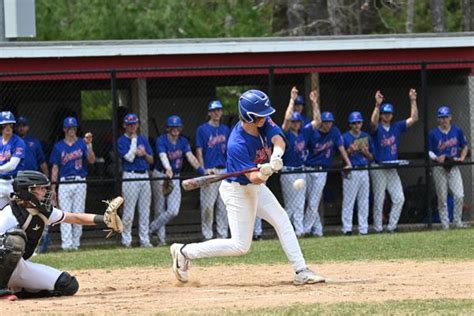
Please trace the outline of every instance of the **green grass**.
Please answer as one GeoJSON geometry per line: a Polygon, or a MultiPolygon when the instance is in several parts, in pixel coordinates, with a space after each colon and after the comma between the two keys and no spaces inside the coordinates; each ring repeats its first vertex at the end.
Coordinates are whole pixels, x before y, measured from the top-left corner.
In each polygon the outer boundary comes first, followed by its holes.
{"type": "MultiPolygon", "coordinates": [[[[299,239],[307,262],[315,262],[355,261],[362,260],[390,260],[407,259],[420,261],[433,260],[474,260],[474,229],[466,229],[464,230],[433,231],[387,234],[376,234],[365,236],[335,236],[320,238],[313,238],[299,239]]],[[[170,259],[168,247],[150,248],[146,249],[138,248],[126,249],[119,246],[103,248],[88,248],[75,252],[53,252],[33,257],[33,261],[46,264],[63,270],[78,269],[108,269],[141,266],[168,267],[170,263],[170,259]]],[[[227,257],[196,260],[192,264],[202,265],[219,264],[259,264],[286,263],[287,259],[282,250],[278,240],[268,240],[253,243],[251,250],[247,255],[239,257],[227,257]]]]}
{"type": "Polygon", "coordinates": [[[224,312],[228,315],[254,315],[258,316],[269,315],[275,316],[284,315],[349,315],[357,315],[471,315],[474,308],[474,300],[467,300],[442,299],[440,300],[417,300],[387,301],[379,303],[348,303],[350,302],[327,304],[313,304],[303,305],[299,304],[285,307],[245,310],[229,313],[229,309],[224,312]]]}

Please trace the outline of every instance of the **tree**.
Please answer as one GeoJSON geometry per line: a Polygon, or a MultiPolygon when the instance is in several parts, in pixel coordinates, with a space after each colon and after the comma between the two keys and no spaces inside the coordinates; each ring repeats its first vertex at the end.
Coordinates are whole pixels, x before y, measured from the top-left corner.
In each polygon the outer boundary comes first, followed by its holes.
{"type": "Polygon", "coordinates": [[[474,31],[474,2],[471,0],[463,0],[462,3],[463,18],[462,25],[462,30],[467,32],[468,31],[474,31]]]}
{"type": "Polygon", "coordinates": [[[444,0],[431,0],[431,5],[432,21],[433,31],[436,32],[445,32],[445,27],[444,0]]]}
{"type": "Polygon", "coordinates": [[[406,26],[406,32],[409,33],[413,33],[413,24],[415,12],[415,0],[408,0],[407,2],[407,6],[406,13],[407,11],[406,26]]]}
{"type": "Polygon", "coordinates": [[[303,0],[287,0],[287,6],[288,28],[288,32],[290,36],[305,36],[305,9],[303,4],[303,0]]]}

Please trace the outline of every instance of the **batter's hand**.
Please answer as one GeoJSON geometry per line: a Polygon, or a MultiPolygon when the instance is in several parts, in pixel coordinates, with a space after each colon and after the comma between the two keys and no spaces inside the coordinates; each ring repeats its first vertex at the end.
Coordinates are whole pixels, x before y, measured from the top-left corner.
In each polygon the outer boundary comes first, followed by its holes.
{"type": "Polygon", "coordinates": [[[379,90],[377,90],[375,95],[376,105],[379,106],[381,105],[384,99],[384,97],[379,90]]]}
{"type": "Polygon", "coordinates": [[[259,170],[262,175],[269,177],[273,174],[273,169],[270,163],[263,163],[265,164],[260,164],[256,166],[261,170],[259,170]]]}

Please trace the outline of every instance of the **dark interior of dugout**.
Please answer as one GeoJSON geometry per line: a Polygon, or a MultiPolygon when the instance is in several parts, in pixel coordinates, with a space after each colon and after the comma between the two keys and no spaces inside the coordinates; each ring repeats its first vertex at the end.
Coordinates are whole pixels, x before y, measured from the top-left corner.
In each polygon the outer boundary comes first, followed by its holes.
{"type": "MultiPolygon", "coordinates": [[[[63,137],[61,120],[68,115],[76,115],[80,121],[80,131],[92,130],[95,136],[95,149],[97,156],[104,159],[105,165],[91,168],[91,180],[112,178],[115,168],[110,154],[112,146],[111,120],[81,121],[81,90],[111,90],[110,80],[82,79],[72,80],[0,81],[0,104],[2,110],[10,110],[16,115],[25,115],[30,119],[31,133],[42,141],[47,152],[57,140],[63,137]]],[[[261,89],[271,95],[273,105],[278,111],[272,117],[277,123],[281,124],[292,86],[297,86],[306,99],[309,93],[307,74],[276,74],[272,76],[260,75],[146,78],[146,90],[138,93],[147,93],[149,137],[153,138],[164,131],[164,123],[167,116],[177,114],[181,116],[185,125],[183,131],[193,146],[195,129],[207,119],[207,103],[216,97],[217,87],[249,87],[261,89]]],[[[362,112],[364,119],[368,123],[374,102],[373,94],[379,88],[396,109],[395,119],[402,119],[409,116],[408,90],[413,87],[420,91],[421,79],[420,70],[376,71],[333,73],[320,72],[320,105],[322,111],[332,111],[336,118],[336,124],[343,133],[347,129],[346,118],[351,111],[357,110],[362,112]]],[[[169,239],[184,237],[198,240],[200,235],[199,191],[183,192],[180,214],[167,227],[169,239]]],[[[324,220],[326,225],[340,225],[340,216],[342,196],[342,183],[340,173],[329,173],[323,199],[324,220]]],[[[402,139],[400,158],[423,161],[423,125],[427,122],[423,118],[402,139]]],[[[428,83],[436,86],[465,85],[467,70],[434,70],[428,73],[428,83]]],[[[94,181],[88,188],[86,210],[99,213],[103,208],[99,201],[114,194],[112,185],[94,181]]],[[[117,79],[117,88],[119,96],[119,117],[125,115],[132,101],[132,91],[135,79],[117,79]]],[[[424,168],[399,171],[405,188],[413,187],[415,191],[420,189],[424,182],[424,168]]],[[[283,203],[278,177],[272,177],[268,184],[279,200],[283,203]]],[[[231,126],[238,120],[236,113],[229,111],[223,121],[231,126]]],[[[97,237],[101,232],[89,227],[84,233],[84,240],[97,237]]],[[[409,212],[403,210],[401,222],[411,222],[420,220],[409,217],[409,212]]],[[[192,174],[192,168],[185,162],[183,175],[192,174]]],[[[264,234],[274,232],[264,224],[264,234]]],[[[308,105],[304,110],[309,117],[311,112],[308,105]]],[[[336,156],[335,167],[342,165],[336,156]]],[[[436,108],[434,100],[429,108],[436,108]]],[[[236,107],[233,103],[229,108],[236,107]]]]}

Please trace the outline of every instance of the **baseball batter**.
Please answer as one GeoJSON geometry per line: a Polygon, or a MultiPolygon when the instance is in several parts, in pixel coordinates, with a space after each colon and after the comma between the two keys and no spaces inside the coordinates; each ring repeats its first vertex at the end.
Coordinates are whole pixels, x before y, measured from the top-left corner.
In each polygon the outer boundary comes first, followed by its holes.
{"type": "MultiPolygon", "coordinates": [[[[60,184],[57,193],[59,206],[64,209],[68,209],[73,213],[83,213],[85,210],[87,187],[87,183],[67,183],[75,181],[85,181],[87,174],[87,163],[95,163],[95,155],[92,145],[92,136],[89,132],[83,139],[77,137],[77,131],[78,123],[76,118],[72,117],[67,117],[63,123],[63,129],[65,134],[65,138],[55,144],[50,157],[50,162],[52,166],[51,173],[51,178],[52,182],[57,183],[59,178],[60,184]]],[[[61,238],[63,250],[77,250],[80,245],[80,240],[82,233],[82,226],[65,222],[61,224],[61,238]]],[[[56,188],[56,184],[52,184],[53,192],[56,188]]]]}
{"type": "MultiPolygon", "coordinates": [[[[172,115],[166,120],[167,132],[156,139],[156,148],[160,159],[156,163],[153,173],[153,177],[169,177],[167,178],[179,177],[183,165],[183,161],[185,157],[200,175],[204,175],[205,171],[193,154],[189,143],[187,139],[180,135],[183,125],[181,118],[176,115],[172,115]]],[[[165,225],[178,215],[181,202],[180,179],[173,179],[173,191],[165,198],[162,192],[163,184],[163,180],[153,181],[154,207],[155,219],[150,225],[150,234],[158,233],[159,245],[166,245],[166,234],[165,225]]]]}
{"type": "MultiPolygon", "coordinates": [[[[411,114],[408,119],[399,121],[392,123],[394,108],[392,104],[388,103],[382,103],[384,98],[380,91],[377,91],[375,96],[376,104],[371,119],[371,130],[375,149],[374,154],[375,166],[389,162],[398,159],[398,154],[401,134],[407,131],[418,119],[418,112],[416,100],[417,94],[414,89],[410,89],[409,93],[409,97],[411,105],[411,114]]],[[[383,232],[382,217],[383,206],[385,195],[385,191],[387,190],[392,200],[392,204],[387,231],[393,233],[396,229],[405,199],[400,178],[396,169],[377,169],[370,172],[373,186],[374,202],[373,217],[374,215],[374,230],[377,232],[383,232]]]]}
{"type": "Polygon", "coordinates": [[[42,172],[48,176],[49,172],[47,164],[41,143],[37,138],[28,135],[29,130],[29,126],[28,119],[23,116],[18,117],[16,128],[18,135],[22,138],[25,143],[26,147],[25,158],[23,162],[22,170],[37,170],[42,172]]]}
{"type": "MultiPolygon", "coordinates": [[[[438,110],[437,114],[438,120],[438,126],[430,131],[429,136],[429,151],[430,158],[440,164],[444,164],[450,159],[459,162],[463,162],[468,152],[468,142],[463,132],[458,126],[451,124],[452,118],[451,110],[449,106],[441,106],[438,110]]],[[[433,176],[438,199],[438,210],[443,229],[449,229],[449,219],[447,205],[447,200],[448,190],[452,192],[454,203],[454,212],[453,225],[457,228],[463,228],[467,226],[462,222],[462,213],[464,194],[463,184],[460,169],[456,166],[437,166],[433,168],[433,176]]]]}
{"type": "MultiPolygon", "coordinates": [[[[213,100],[208,105],[209,121],[198,127],[196,135],[196,155],[199,162],[205,169],[205,174],[221,173],[225,170],[227,147],[227,143],[230,132],[229,128],[220,121],[223,114],[223,108],[222,103],[218,100],[213,100]]],[[[213,239],[213,218],[215,212],[217,236],[219,238],[227,238],[228,234],[228,221],[225,206],[219,193],[220,181],[200,188],[201,219],[202,233],[205,240],[213,239]]]]}
{"type": "Polygon", "coordinates": [[[152,149],[146,137],[138,134],[139,120],[138,116],[130,113],[125,116],[123,121],[125,132],[117,141],[119,154],[122,159],[123,179],[142,179],[144,180],[127,181],[123,181],[122,186],[122,191],[124,198],[124,205],[122,218],[124,227],[122,235],[122,245],[126,247],[131,247],[132,241],[132,227],[136,207],[138,207],[138,217],[139,239],[141,247],[152,247],[149,236],[149,229],[151,198],[151,190],[148,171],[150,167],[154,162],[152,149]]]}
{"type": "MultiPolygon", "coordinates": [[[[345,168],[351,168],[351,163],[344,148],[342,136],[338,128],[333,126],[334,120],[334,115],[330,112],[323,112],[320,116],[319,112],[319,105],[317,104],[318,96],[317,91],[312,91],[315,105],[312,107],[318,110],[314,110],[313,121],[303,128],[308,150],[308,155],[305,162],[305,169],[315,171],[323,170],[331,167],[336,150],[338,150],[345,164],[345,168]]],[[[304,226],[305,234],[311,234],[319,237],[323,237],[323,228],[320,217],[318,208],[320,203],[323,191],[327,178],[327,172],[313,172],[307,174],[307,206],[304,219],[304,226]]]]}
{"type": "MultiPolygon", "coordinates": [[[[29,261],[42,235],[45,225],[56,225],[60,223],[65,223],[79,225],[94,225],[106,223],[113,231],[120,231],[119,218],[114,220],[114,224],[110,223],[110,215],[101,215],[64,212],[52,206],[50,184],[46,175],[36,171],[20,171],[13,183],[14,191],[11,202],[0,211],[0,299],[14,300],[18,297],[23,298],[60,296],[67,295],[73,295],[79,290],[79,284],[75,277],[51,267],[29,261]]],[[[113,207],[116,202],[112,201],[109,207],[113,207]]],[[[116,210],[121,203],[116,205],[114,216],[116,216],[116,210]]]]}
{"type": "MultiPolygon", "coordinates": [[[[283,159],[284,166],[283,171],[303,171],[304,164],[306,153],[306,141],[301,129],[303,121],[303,118],[299,112],[294,111],[295,100],[298,98],[298,91],[296,87],[293,87],[290,94],[290,99],[282,126],[288,144],[283,159]]],[[[292,186],[298,179],[305,180],[307,174],[301,173],[290,173],[280,175],[281,186],[286,210],[291,221],[292,221],[297,237],[304,235],[304,227],[303,223],[305,202],[306,198],[306,187],[297,190],[292,186]]]]}
{"type": "Polygon", "coordinates": [[[259,166],[260,170],[236,177],[232,177],[222,181],[220,192],[227,209],[231,235],[231,239],[216,239],[200,243],[186,244],[173,244],[170,248],[173,264],[173,270],[178,280],[182,282],[188,282],[188,271],[190,260],[194,259],[219,256],[239,256],[248,252],[252,241],[252,233],[256,215],[260,216],[274,227],[284,250],[296,273],[294,280],[294,284],[300,284],[324,282],[324,278],[316,274],[307,267],[294,232],[287,214],[265,183],[273,173],[282,169],[283,165],[282,156],[285,149],[285,141],[282,131],[268,116],[275,112],[267,95],[259,90],[250,90],[241,95],[239,102],[240,120],[233,129],[229,138],[226,167],[228,172],[240,171],[249,168],[259,166]],[[270,147],[273,143],[273,152],[269,163],[270,147]]]}
{"type": "MultiPolygon", "coordinates": [[[[346,235],[352,234],[352,228],[354,204],[357,200],[358,212],[358,227],[360,235],[366,235],[368,231],[369,198],[370,186],[369,175],[368,170],[351,170],[343,179],[342,227],[342,231],[346,235]]],[[[344,146],[347,152],[353,168],[366,168],[373,159],[374,146],[372,140],[367,133],[362,131],[363,119],[360,112],[352,112],[349,116],[348,121],[350,126],[350,130],[343,134],[344,146]]]]}
{"type": "Polygon", "coordinates": [[[12,185],[13,180],[17,173],[22,167],[23,161],[25,157],[26,146],[23,140],[14,133],[14,125],[16,122],[14,115],[8,111],[0,112],[0,125],[2,136],[2,141],[0,144],[0,210],[9,203],[9,198],[10,194],[13,190],[12,185]]]}

